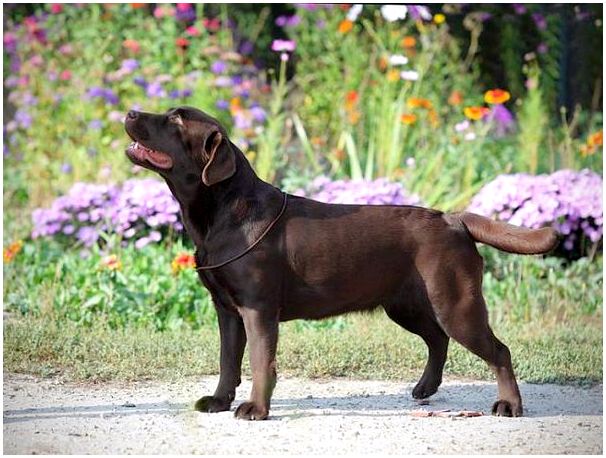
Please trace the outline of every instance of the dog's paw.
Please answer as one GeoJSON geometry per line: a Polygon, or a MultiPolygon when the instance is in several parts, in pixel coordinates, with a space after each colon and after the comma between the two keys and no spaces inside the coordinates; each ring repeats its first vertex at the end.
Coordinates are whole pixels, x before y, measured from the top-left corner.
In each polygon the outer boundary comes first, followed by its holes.
{"type": "Polygon", "coordinates": [[[255,403],[251,402],[244,402],[236,409],[235,413],[235,417],[239,419],[248,420],[263,420],[267,418],[269,412],[267,408],[259,407],[255,403]]]}
{"type": "Polygon", "coordinates": [[[414,388],[412,391],[412,397],[415,399],[424,399],[429,397],[436,393],[441,382],[437,382],[427,383],[420,381],[414,388]]]}
{"type": "Polygon", "coordinates": [[[494,403],[492,410],[492,414],[496,416],[511,417],[519,417],[523,415],[523,410],[521,405],[517,405],[513,404],[508,401],[504,400],[499,400],[494,403]]]}
{"type": "Polygon", "coordinates": [[[227,400],[219,398],[212,396],[205,396],[196,401],[194,408],[195,410],[201,412],[214,413],[218,412],[227,411],[230,409],[231,403],[227,400]]]}

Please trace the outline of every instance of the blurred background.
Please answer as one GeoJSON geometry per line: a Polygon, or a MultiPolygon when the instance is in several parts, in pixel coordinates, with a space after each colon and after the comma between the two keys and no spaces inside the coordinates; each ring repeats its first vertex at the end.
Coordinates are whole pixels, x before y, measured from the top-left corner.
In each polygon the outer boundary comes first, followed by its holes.
{"type": "MultiPolygon", "coordinates": [[[[129,142],[123,130],[123,115],[130,109],[158,112],[180,105],[196,106],[221,120],[261,178],[289,191],[327,202],[424,205],[447,211],[469,210],[526,227],[554,226],[563,237],[559,249],[547,257],[517,257],[482,249],[487,265],[484,283],[492,321],[544,326],[583,326],[583,338],[600,340],[584,362],[601,360],[602,272],[603,14],[601,4],[433,4],[429,5],[259,4],[4,4],[4,128],[4,308],[12,316],[47,320],[38,323],[70,322],[85,328],[101,323],[107,329],[150,328],[156,331],[215,328],[214,310],[193,269],[192,246],[183,232],[177,204],[158,176],[131,165],[122,152],[129,142]]],[[[293,325],[293,332],[356,328],[348,317],[293,325]]]]}

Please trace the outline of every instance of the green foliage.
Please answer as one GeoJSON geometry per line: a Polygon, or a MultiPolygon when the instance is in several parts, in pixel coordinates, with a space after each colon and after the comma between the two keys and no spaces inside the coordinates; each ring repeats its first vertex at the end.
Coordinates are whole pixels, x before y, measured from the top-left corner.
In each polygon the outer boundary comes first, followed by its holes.
{"type": "Polygon", "coordinates": [[[167,246],[150,245],[138,251],[132,245],[122,248],[117,245],[110,253],[116,256],[119,268],[110,270],[103,261],[110,251],[103,253],[97,248],[90,253],[81,255],[76,251],[66,251],[57,243],[45,241],[26,243],[14,261],[4,266],[5,292],[5,309],[26,314],[39,315],[71,320],[85,326],[101,321],[113,328],[123,328],[128,325],[150,326],[158,330],[170,328],[212,326],[216,324],[215,312],[207,292],[200,284],[196,272],[191,268],[173,274],[170,264],[178,253],[191,251],[179,243],[167,246]]]}
{"type": "Polygon", "coordinates": [[[519,159],[518,169],[533,174],[537,173],[539,166],[539,151],[545,135],[545,130],[548,121],[541,88],[539,84],[539,78],[540,72],[538,66],[534,65],[527,66],[527,73],[529,84],[527,96],[518,115],[520,130],[518,138],[520,152],[519,159]]]}

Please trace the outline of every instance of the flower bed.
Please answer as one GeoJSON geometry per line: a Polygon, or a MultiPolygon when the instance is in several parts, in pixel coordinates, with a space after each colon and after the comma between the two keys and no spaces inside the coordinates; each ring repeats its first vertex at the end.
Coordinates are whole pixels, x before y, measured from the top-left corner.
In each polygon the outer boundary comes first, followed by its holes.
{"type": "Polygon", "coordinates": [[[295,194],[308,197],[312,199],[327,203],[350,204],[391,205],[420,205],[421,202],[418,196],[408,194],[401,184],[382,178],[374,180],[343,180],[331,181],[329,178],[321,176],[313,180],[307,190],[300,189],[295,192],[295,194]]]}
{"type": "Polygon", "coordinates": [[[562,247],[569,252],[576,251],[585,252],[588,241],[596,245],[603,237],[602,189],[603,183],[602,177],[594,172],[586,169],[581,171],[561,170],[549,175],[540,175],[536,176],[524,174],[502,175],[483,187],[477,195],[473,198],[468,211],[495,218],[517,225],[533,228],[552,226],[564,237],[562,247]]]}
{"type": "Polygon", "coordinates": [[[180,218],[178,204],[163,181],[152,179],[130,179],[120,186],[83,183],[76,183],[67,194],[56,199],[49,209],[35,209],[32,215],[33,227],[32,238],[45,237],[58,237],[70,240],[74,238],[87,248],[98,242],[102,234],[117,234],[126,239],[135,240],[135,247],[140,248],[151,242],[159,242],[168,231],[181,232],[183,228],[180,218]]]}

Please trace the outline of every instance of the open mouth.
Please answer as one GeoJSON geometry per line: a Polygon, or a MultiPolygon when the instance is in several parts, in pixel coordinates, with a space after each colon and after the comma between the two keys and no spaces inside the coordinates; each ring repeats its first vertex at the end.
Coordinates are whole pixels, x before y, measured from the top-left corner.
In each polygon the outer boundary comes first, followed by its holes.
{"type": "Polygon", "coordinates": [[[127,154],[132,160],[140,165],[145,166],[151,165],[157,168],[166,170],[172,168],[173,164],[171,157],[167,154],[147,147],[136,141],[129,145],[126,151],[127,154]]]}

